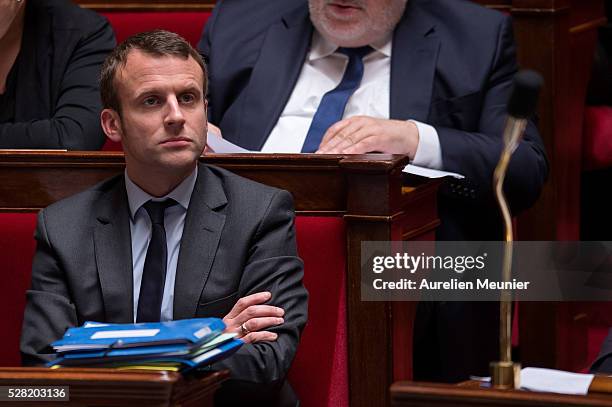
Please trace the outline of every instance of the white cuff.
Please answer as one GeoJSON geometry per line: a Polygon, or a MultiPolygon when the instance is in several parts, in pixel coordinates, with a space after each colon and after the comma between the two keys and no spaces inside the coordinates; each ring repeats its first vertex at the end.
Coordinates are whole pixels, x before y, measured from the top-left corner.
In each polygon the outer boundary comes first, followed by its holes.
{"type": "Polygon", "coordinates": [[[419,135],[419,141],[414,158],[411,163],[418,166],[441,170],[443,169],[442,157],[440,143],[438,134],[435,128],[429,125],[413,120],[408,120],[416,125],[419,135]]]}

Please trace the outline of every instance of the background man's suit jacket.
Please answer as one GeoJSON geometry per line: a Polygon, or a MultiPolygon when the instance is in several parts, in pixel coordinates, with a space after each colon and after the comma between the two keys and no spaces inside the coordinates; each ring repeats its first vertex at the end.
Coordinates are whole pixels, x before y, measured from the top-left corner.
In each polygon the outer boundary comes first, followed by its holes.
{"type": "MultiPolygon", "coordinates": [[[[296,252],[293,205],[289,193],[253,182],[216,167],[200,165],[197,179],[187,213],[178,261],[174,297],[174,319],[225,316],[240,297],[266,290],[273,294],[269,303],[285,309],[284,324],[269,329],[279,334],[277,341],[245,345],[234,356],[214,366],[230,369],[234,380],[269,384],[270,388],[281,384],[292,361],[307,317],[307,293],[302,284],[303,265],[296,252]]],[[[36,231],[37,249],[34,257],[31,289],[27,293],[27,301],[21,340],[21,350],[26,364],[50,357],[42,355],[49,343],[62,337],[67,328],[83,324],[86,320],[119,323],[133,323],[133,283],[128,201],[122,174],[74,196],[58,202],[40,212],[36,231]]]]}
{"type": "Polygon", "coordinates": [[[602,344],[600,351],[597,357],[591,366],[591,370],[593,373],[612,374],[612,327],[607,336],[602,344]]]}
{"type": "MultiPolygon", "coordinates": [[[[513,76],[517,70],[511,20],[500,13],[460,0],[409,0],[405,13],[394,32],[391,68],[390,118],[395,119],[413,119],[435,126],[440,139],[444,169],[465,175],[467,179],[442,190],[439,211],[442,222],[437,238],[447,240],[493,240],[502,238],[500,218],[493,202],[492,173],[502,147],[502,132],[506,117],[506,106],[513,76]]],[[[220,0],[217,4],[198,47],[208,60],[210,73],[210,99],[209,120],[222,128],[224,138],[249,149],[259,150],[278,120],[297,80],[309,48],[313,29],[306,0],[220,0]]],[[[506,178],[506,193],[515,211],[530,206],[538,196],[547,175],[548,167],[542,142],[532,122],[521,146],[517,149],[506,178]]]]}
{"type": "Polygon", "coordinates": [[[13,121],[0,123],[0,148],[40,148],[82,150],[96,150],[101,148],[105,140],[100,124],[99,114],[102,109],[98,81],[101,67],[105,57],[115,46],[115,36],[107,20],[93,11],[84,9],[66,0],[29,0],[26,5],[25,24],[20,54],[15,63],[16,75],[13,121]]]}

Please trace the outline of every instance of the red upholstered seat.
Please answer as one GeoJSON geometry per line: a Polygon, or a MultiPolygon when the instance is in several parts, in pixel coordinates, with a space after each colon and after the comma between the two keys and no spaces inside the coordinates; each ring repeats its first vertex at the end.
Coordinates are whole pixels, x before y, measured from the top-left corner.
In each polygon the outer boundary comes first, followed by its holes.
{"type": "Polygon", "coordinates": [[[298,249],[300,256],[304,261],[305,274],[304,283],[309,293],[309,310],[308,321],[295,359],[289,374],[289,379],[304,407],[348,406],[348,364],[346,310],[346,242],[344,220],[336,217],[298,217],[296,221],[298,249]]]}
{"type": "MultiPolygon", "coordinates": [[[[144,12],[136,12],[112,11],[100,13],[107,17],[115,33],[118,44],[130,36],[137,33],[157,29],[163,29],[177,33],[186,39],[193,47],[197,47],[203,28],[211,13],[207,11],[176,12],[172,11],[161,10],[153,12],[148,11],[144,12]]],[[[120,143],[116,143],[107,139],[106,143],[103,147],[103,151],[121,151],[122,147],[120,143]]]]}
{"type": "Polygon", "coordinates": [[[2,291],[0,295],[0,308],[2,315],[0,322],[2,329],[0,336],[0,366],[20,366],[19,341],[25,304],[25,293],[30,284],[31,264],[35,248],[35,242],[33,235],[36,222],[36,213],[0,213],[0,263],[3,272],[2,291]]]}
{"type": "Polygon", "coordinates": [[[589,364],[581,372],[586,373],[590,370],[591,365],[596,359],[601,349],[602,345],[608,334],[610,329],[611,325],[607,326],[598,326],[589,326],[588,332],[587,345],[587,360],[589,364]]]}
{"type": "MultiPolygon", "coordinates": [[[[348,366],[346,312],[346,284],[345,280],[346,254],[345,226],[343,220],[337,217],[298,217],[296,221],[298,248],[305,265],[305,284],[309,292],[309,318],[295,360],[288,376],[304,407],[348,406],[348,366]]],[[[36,213],[0,213],[0,260],[6,277],[0,298],[0,307],[3,311],[0,320],[3,331],[0,337],[0,366],[16,366],[20,365],[19,340],[25,302],[25,293],[30,284],[31,264],[36,245],[33,236],[36,220],[36,213]]]]}
{"type": "Polygon", "coordinates": [[[163,10],[158,11],[135,12],[113,11],[100,13],[107,17],[115,33],[118,44],[130,36],[137,33],[157,29],[163,29],[177,33],[190,42],[192,46],[196,47],[202,33],[205,24],[210,15],[210,11],[200,11],[178,12],[163,10]]]}
{"type": "Polygon", "coordinates": [[[612,167],[612,106],[587,106],[585,110],[583,145],[583,169],[590,170],[602,169],[612,167]]]}

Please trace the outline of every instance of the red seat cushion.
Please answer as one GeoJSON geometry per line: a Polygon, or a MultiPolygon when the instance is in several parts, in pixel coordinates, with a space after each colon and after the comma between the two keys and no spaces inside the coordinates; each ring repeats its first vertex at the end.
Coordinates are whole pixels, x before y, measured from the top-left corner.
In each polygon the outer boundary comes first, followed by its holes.
{"type": "Polygon", "coordinates": [[[586,170],[594,170],[612,167],[612,106],[590,106],[585,109],[584,129],[582,154],[583,160],[583,168],[586,170]]]}
{"type": "Polygon", "coordinates": [[[602,345],[608,334],[611,326],[590,326],[587,333],[588,337],[587,359],[589,366],[586,366],[580,373],[586,373],[589,371],[590,365],[595,361],[600,352],[602,345]]]}
{"type": "Polygon", "coordinates": [[[200,11],[178,12],[164,11],[147,12],[135,12],[113,11],[100,13],[107,17],[115,33],[118,44],[130,36],[137,33],[157,29],[162,29],[174,32],[180,35],[190,42],[193,47],[196,47],[200,39],[205,24],[211,13],[208,11],[200,11]]]}
{"type": "Polygon", "coordinates": [[[20,366],[19,341],[25,304],[25,293],[30,284],[32,258],[35,250],[35,242],[33,234],[36,223],[36,213],[0,213],[0,262],[3,272],[2,292],[0,296],[0,307],[2,314],[0,321],[2,328],[2,334],[0,334],[0,366],[20,366]]]}
{"type": "Polygon", "coordinates": [[[298,248],[300,256],[304,261],[304,284],[309,293],[309,308],[308,321],[303,333],[296,357],[289,373],[289,379],[304,407],[348,406],[348,364],[346,310],[346,245],[344,221],[340,218],[330,217],[316,217],[298,216],[296,222],[298,248]]]}
{"type": "Polygon", "coordinates": [[[104,145],[103,146],[102,151],[123,151],[122,146],[122,144],[118,142],[115,142],[107,138],[104,145]]]}

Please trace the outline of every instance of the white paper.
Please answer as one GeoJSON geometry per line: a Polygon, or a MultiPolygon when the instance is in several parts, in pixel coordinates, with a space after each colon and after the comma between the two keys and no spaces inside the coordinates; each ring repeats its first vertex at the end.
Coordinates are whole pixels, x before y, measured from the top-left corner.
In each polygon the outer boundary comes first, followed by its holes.
{"type": "Polygon", "coordinates": [[[214,153],[259,153],[255,151],[250,151],[234,144],[208,131],[207,138],[207,146],[212,149],[214,153]]]}
{"type": "Polygon", "coordinates": [[[203,338],[206,335],[210,334],[212,331],[209,326],[205,326],[203,327],[194,333],[194,336],[199,339],[203,338]]]}
{"type": "Polygon", "coordinates": [[[133,330],[117,330],[103,331],[99,331],[95,333],[91,336],[91,339],[99,339],[118,338],[141,337],[150,337],[154,336],[158,334],[160,330],[158,329],[135,329],[133,330]]]}
{"type": "Polygon", "coordinates": [[[83,326],[83,328],[95,328],[108,326],[110,324],[97,322],[91,321],[86,321],[83,326]]]}
{"type": "Polygon", "coordinates": [[[462,175],[455,173],[421,167],[409,164],[404,168],[403,172],[420,176],[428,178],[440,178],[449,176],[458,179],[462,179],[466,177],[462,175]]]}
{"type": "Polygon", "coordinates": [[[192,359],[192,361],[196,363],[197,364],[218,354],[221,353],[221,349],[213,349],[211,350],[206,352],[192,359]]]}
{"type": "MultiPolygon", "coordinates": [[[[215,153],[262,153],[259,151],[250,151],[234,144],[220,137],[213,133],[209,132],[207,138],[207,146],[215,153]]],[[[408,164],[403,170],[404,172],[429,178],[440,178],[449,176],[454,178],[461,179],[465,178],[463,175],[446,171],[436,170],[423,167],[419,167],[411,164],[408,164]]]]}
{"type": "Polygon", "coordinates": [[[54,349],[58,352],[66,352],[76,350],[87,350],[91,349],[95,350],[104,349],[108,347],[106,345],[96,344],[75,344],[73,345],[63,345],[54,347],[54,349]]]}
{"type": "Polygon", "coordinates": [[[593,374],[584,374],[574,373],[550,369],[528,367],[521,370],[521,388],[527,390],[545,392],[551,392],[563,394],[586,395],[594,376],[593,374]]]}

